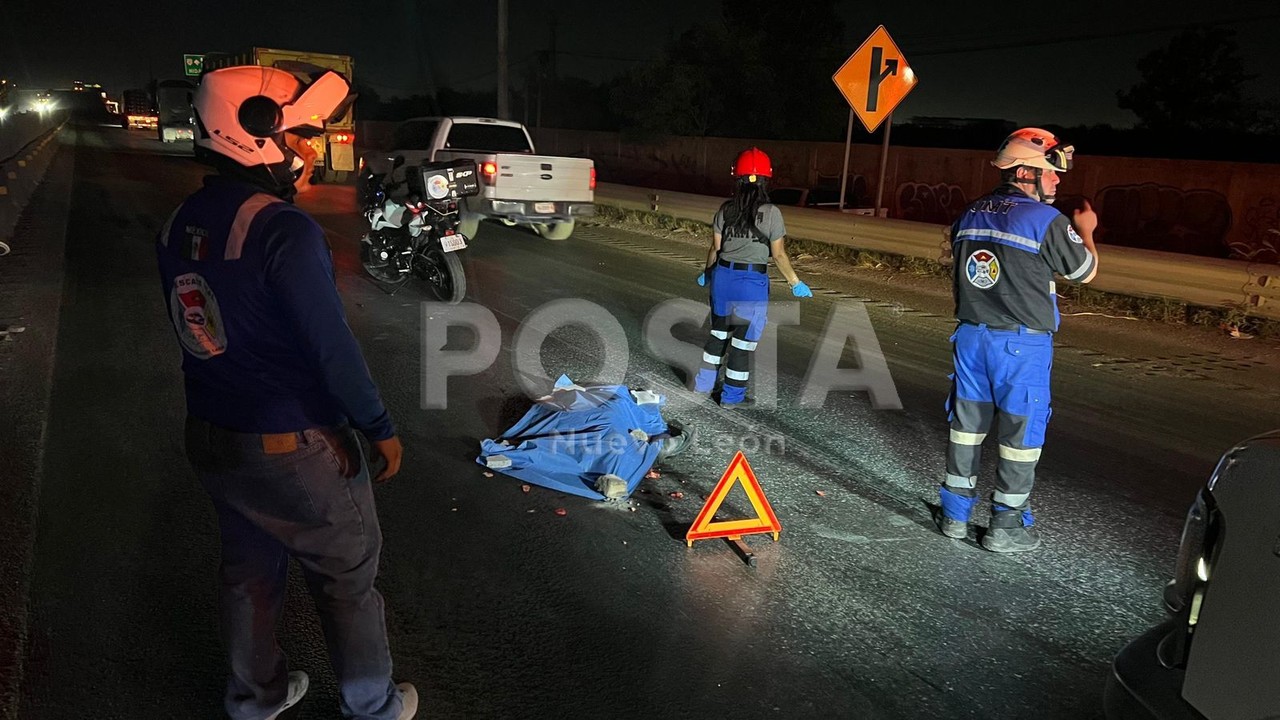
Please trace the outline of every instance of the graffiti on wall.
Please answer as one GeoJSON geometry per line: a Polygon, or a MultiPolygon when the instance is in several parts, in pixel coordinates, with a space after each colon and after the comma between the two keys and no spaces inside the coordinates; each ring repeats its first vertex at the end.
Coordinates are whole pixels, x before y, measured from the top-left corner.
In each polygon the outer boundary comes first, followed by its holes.
{"type": "Polygon", "coordinates": [[[961,186],[949,183],[930,184],[915,182],[905,182],[898,186],[896,194],[897,202],[894,216],[902,219],[948,225],[957,219],[969,203],[961,186]]]}
{"type": "Polygon", "coordinates": [[[1280,205],[1274,197],[1267,197],[1247,209],[1244,214],[1237,241],[1230,244],[1232,256],[1240,259],[1275,264],[1280,262],[1280,205]]]}
{"type": "Polygon", "coordinates": [[[1154,183],[1130,185],[1113,185],[1101,189],[1094,203],[1099,217],[1098,240],[1107,244],[1215,257],[1228,257],[1230,252],[1225,239],[1232,225],[1232,211],[1226,197],[1218,192],[1205,189],[1186,190],[1154,183]]]}
{"type": "Polygon", "coordinates": [[[621,145],[616,156],[603,155],[596,160],[599,171],[612,181],[687,191],[699,191],[707,185],[707,180],[703,176],[697,156],[668,146],[629,143],[621,145]]]}

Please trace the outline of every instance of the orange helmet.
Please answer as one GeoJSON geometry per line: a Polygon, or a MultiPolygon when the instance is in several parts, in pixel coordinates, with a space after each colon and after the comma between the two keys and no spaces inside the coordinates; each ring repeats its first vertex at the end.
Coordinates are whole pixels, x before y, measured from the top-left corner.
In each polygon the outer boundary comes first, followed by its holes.
{"type": "Polygon", "coordinates": [[[744,178],[751,182],[755,182],[757,178],[772,178],[772,166],[769,157],[762,151],[757,148],[753,147],[742,152],[738,157],[734,166],[734,176],[744,178]]]}

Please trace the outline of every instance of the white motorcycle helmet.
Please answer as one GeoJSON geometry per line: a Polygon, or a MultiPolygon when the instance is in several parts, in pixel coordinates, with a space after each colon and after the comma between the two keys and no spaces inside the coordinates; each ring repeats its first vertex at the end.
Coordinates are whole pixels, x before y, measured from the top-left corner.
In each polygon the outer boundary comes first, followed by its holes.
{"type": "Polygon", "coordinates": [[[207,72],[202,78],[193,102],[197,131],[195,142],[198,154],[203,152],[230,159],[254,176],[276,188],[291,186],[305,168],[297,154],[287,147],[284,136],[286,131],[305,137],[314,137],[323,133],[325,124],[341,116],[354,99],[348,82],[341,74],[330,70],[308,83],[289,72],[277,68],[258,66],[237,66],[207,72]]]}

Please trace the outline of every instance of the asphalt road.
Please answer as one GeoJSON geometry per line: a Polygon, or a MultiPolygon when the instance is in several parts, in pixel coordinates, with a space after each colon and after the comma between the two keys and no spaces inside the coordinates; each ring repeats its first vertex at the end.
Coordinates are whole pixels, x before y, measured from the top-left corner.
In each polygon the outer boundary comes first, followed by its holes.
{"type": "MultiPolygon", "coordinates": [[[[1081,322],[1056,356],[1053,417],[1034,502],[1046,544],[1038,553],[1006,558],[937,534],[928,515],[943,468],[950,322],[926,293],[847,275],[806,274],[819,296],[798,305],[800,323],[778,329],[778,406],[729,412],[695,401],[679,390],[684,375],[646,350],[644,321],[664,300],[706,301],[693,281],[702,251],[688,243],[601,226],[584,227],[568,242],[546,241],[518,228],[486,224],[466,252],[471,300],[492,312],[503,332],[502,350],[487,371],[449,380],[446,409],[422,407],[424,318],[434,313],[421,286],[390,295],[361,276],[354,253],[360,225],[350,187],[321,187],[301,199],[329,232],[349,317],[407,450],[401,476],[376,491],[385,539],[381,578],[398,678],[418,683],[426,718],[582,717],[1097,718],[1110,656],[1160,616],[1159,591],[1171,569],[1183,513],[1223,449],[1276,424],[1275,361],[1260,347],[1227,352],[1176,331],[1081,322]],[[494,437],[527,406],[512,352],[516,329],[539,307],[563,299],[583,299],[609,311],[627,334],[626,382],[670,393],[669,414],[699,429],[694,449],[670,461],[626,504],[591,502],[487,475],[474,461],[481,438],[494,437]],[[800,408],[796,400],[831,308],[863,298],[903,409],[875,409],[865,392],[833,391],[820,410],[800,408]],[[749,568],[720,540],[685,546],[683,534],[734,453],[743,447],[784,527],[780,541],[749,537],[759,565],[749,568]]],[[[75,148],[63,291],[36,527],[28,643],[20,718],[219,718],[224,668],[215,625],[216,524],[180,448],[183,405],[177,347],[164,312],[152,246],[154,234],[180,200],[199,185],[202,167],[139,133],[106,128],[81,132],[75,148]]],[[[294,718],[338,718],[336,693],[311,603],[295,575],[282,640],[293,666],[312,673],[312,690],[294,718]]],[[[541,350],[545,373],[593,381],[606,347],[582,327],[553,331],[541,350]]],[[[703,330],[684,324],[675,337],[698,345],[703,330]]],[[[450,336],[450,349],[468,347],[462,333],[450,336]]]]}

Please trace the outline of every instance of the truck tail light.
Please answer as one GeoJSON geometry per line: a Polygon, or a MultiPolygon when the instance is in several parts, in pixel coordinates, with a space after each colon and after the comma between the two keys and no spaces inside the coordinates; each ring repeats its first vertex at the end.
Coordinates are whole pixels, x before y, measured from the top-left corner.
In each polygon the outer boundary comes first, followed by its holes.
{"type": "Polygon", "coordinates": [[[589,189],[593,191],[596,189],[597,181],[596,170],[593,165],[590,169],[589,189]]]}
{"type": "Polygon", "coordinates": [[[495,162],[484,162],[481,167],[481,172],[482,178],[486,184],[493,185],[495,182],[498,170],[495,162]]]}

